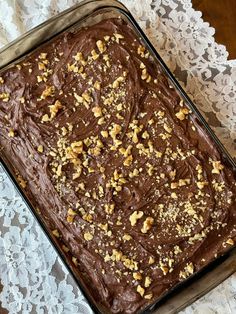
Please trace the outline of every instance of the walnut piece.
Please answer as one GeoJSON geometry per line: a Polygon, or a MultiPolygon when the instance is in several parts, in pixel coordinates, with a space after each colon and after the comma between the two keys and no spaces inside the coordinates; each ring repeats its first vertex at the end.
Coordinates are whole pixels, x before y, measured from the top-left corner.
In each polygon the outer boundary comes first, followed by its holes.
{"type": "Polygon", "coordinates": [[[51,120],[55,117],[59,110],[63,107],[60,101],[58,100],[56,100],[54,104],[49,106],[51,117],[50,115],[50,120],[51,120]]]}
{"type": "Polygon", "coordinates": [[[96,43],[98,49],[100,53],[103,53],[106,49],[106,47],[104,43],[100,40],[99,39],[96,43]]]}
{"type": "Polygon", "coordinates": [[[12,129],[10,129],[8,135],[8,136],[13,138],[15,135],[15,131],[12,129]]]}
{"type": "Polygon", "coordinates": [[[43,153],[43,151],[44,149],[42,145],[39,145],[37,148],[37,150],[39,153],[43,153]]]}
{"type": "Polygon", "coordinates": [[[47,86],[46,88],[41,95],[40,99],[41,97],[41,99],[45,99],[50,96],[52,97],[53,96],[55,91],[55,87],[53,86],[47,86]]]}
{"type": "Polygon", "coordinates": [[[143,224],[143,226],[141,230],[142,233],[147,233],[151,228],[154,222],[154,219],[151,217],[147,217],[143,224]]]}
{"type": "Polygon", "coordinates": [[[220,174],[220,171],[224,169],[224,167],[221,163],[221,161],[211,161],[213,167],[212,172],[214,174],[220,174]]]}
{"type": "Polygon", "coordinates": [[[134,272],[133,274],[133,278],[136,280],[142,280],[142,275],[138,272],[134,272]]]}
{"type": "Polygon", "coordinates": [[[84,239],[87,241],[91,241],[93,239],[93,235],[91,233],[87,232],[85,233],[84,234],[84,239]]]}
{"type": "Polygon", "coordinates": [[[152,299],[153,295],[154,294],[150,293],[144,296],[144,298],[148,300],[152,299]]]}
{"type": "Polygon", "coordinates": [[[229,238],[231,239],[229,239],[225,242],[230,245],[234,245],[234,243],[233,239],[229,238]]]}
{"type": "Polygon", "coordinates": [[[101,83],[98,81],[97,80],[94,84],[94,88],[98,90],[102,89],[101,88],[101,83]]]}
{"type": "Polygon", "coordinates": [[[145,289],[139,285],[137,287],[137,291],[143,298],[145,291],[145,289]]]}
{"type": "Polygon", "coordinates": [[[100,117],[102,116],[102,111],[101,107],[97,106],[96,106],[92,108],[92,113],[93,111],[94,117],[97,117],[95,118],[100,117]]]}
{"type": "Polygon", "coordinates": [[[201,189],[202,189],[209,184],[207,183],[209,182],[203,181],[199,181],[196,183],[198,188],[201,189]]]}
{"type": "Polygon", "coordinates": [[[130,215],[129,219],[131,224],[131,226],[135,226],[138,220],[142,218],[144,214],[143,211],[135,211],[130,215]]]}
{"type": "Polygon", "coordinates": [[[190,111],[186,108],[182,108],[179,110],[180,111],[175,114],[178,119],[182,121],[183,120],[187,117],[186,116],[189,112],[190,111]]]}
{"type": "Polygon", "coordinates": [[[3,102],[8,102],[10,97],[10,94],[8,93],[1,93],[0,96],[0,101],[2,99],[3,102]]]}
{"type": "Polygon", "coordinates": [[[124,161],[124,163],[123,161],[124,166],[130,166],[132,163],[133,159],[132,155],[129,155],[124,161]]]}
{"type": "Polygon", "coordinates": [[[60,234],[59,236],[59,233],[57,229],[54,229],[52,232],[52,233],[55,237],[59,238],[60,234]]]}
{"type": "Polygon", "coordinates": [[[148,288],[151,284],[152,281],[150,277],[148,275],[145,279],[145,280],[144,284],[145,288],[148,288]]]}

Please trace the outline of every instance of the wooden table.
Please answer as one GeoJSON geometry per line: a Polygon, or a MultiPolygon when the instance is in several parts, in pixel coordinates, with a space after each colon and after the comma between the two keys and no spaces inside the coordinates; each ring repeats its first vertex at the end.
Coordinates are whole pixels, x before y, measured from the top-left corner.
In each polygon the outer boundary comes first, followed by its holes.
{"type": "Polygon", "coordinates": [[[236,59],[236,40],[235,36],[236,26],[236,0],[192,0],[193,6],[195,10],[199,10],[203,12],[203,17],[204,21],[209,22],[216,30],[215,38],[217,43],[225,45],[229,55],[228,59],[236,59]]]}

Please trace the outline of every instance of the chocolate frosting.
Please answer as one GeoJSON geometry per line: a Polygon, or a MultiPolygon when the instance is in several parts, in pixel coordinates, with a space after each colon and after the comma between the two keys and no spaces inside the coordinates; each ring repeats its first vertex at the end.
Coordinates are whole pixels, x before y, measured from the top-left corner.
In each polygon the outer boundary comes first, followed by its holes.
{"type": "Polygon", "coordinates": [[[64,251],[67,259],[104,313],[136,313],[159,298],[167,291],[199,270],[224,252],[233,247],[236,236],[236,224],[235,175],[230,167],[223,161],[215,144],[170,83],[160,66],[143,46],[131,27],[121,19],[107,19],[93,26],[61,34],[28,56],[24,60],[2,72],[0,82],[0,141],[2,157],[10,164],[26,195],[53,234],[64,251]]]}

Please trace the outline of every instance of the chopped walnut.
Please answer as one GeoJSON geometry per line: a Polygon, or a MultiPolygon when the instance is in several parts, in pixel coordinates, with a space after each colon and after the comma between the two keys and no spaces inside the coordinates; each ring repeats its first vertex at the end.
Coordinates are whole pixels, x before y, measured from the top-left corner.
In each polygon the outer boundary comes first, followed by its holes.
{"type": "Polygon", "coordinates": [[[139,285],[137,287],[137,291],[143,298],[145,291],[145,289],[139,285]]]}
{"type": "Polygon", "coordinates": [[[225,242],[230,245],[234,245],[234,243],[233,239],[229,238],[231,239],[229,239],[225,242]]]}
{"type": "Polygon", "coordinates": [[[147,217],[143,224],[143,226],[141,230],[142,233],[147,233],[151,228],[154,222],[154,219],[151,217],[147,217]]]}
{"type": "Polygon", "coordinates": [[[105,120],[103,116],[102,118],[98,119],[98,125],[101,125],[105,123],[105,120]]]}
{"type": "Polygon", "coordinates": [[[25,98],[24,97],[20,97],[19,100],[21,104],[24,104],[25,102],[25,98]]]}
{"type": "Polygon", "coordinates": [[[73,57],[76,61],[80,61],[84,60],[83,55],[81,52],[79,52],[74,56],[73,57]]]}
{"type": "Polygon", "coordinates": [[[185,185],[190,183],[190,179],[180,179],[178,183],[179,186],[182,187],[180,186],[185,186],[185,185]]]}
{"type": "MultiPolygon", "coordinates": [[[[71,72],[78,73],[79,71],[78,65],[77,67],[75,62],[74,64],[67,64],[67,68],[69,72],[71,72]]],[[[80,69],[83,71],[83,68],[80,69]]]]}
{"type": "Polygon", "coordinates": [[[147,71],[146,67],[142,69],[142,73],[141,78],[143,80],[147,80],[149,76],[148,72],[147,71]]]}
{"type": "Polygon", "coordinates": [[[103,53],[106,49],[106,47],[104,43],[100,40],[99,39],[96,43],[98,49],[100,53],[103,53]]]}
{"type": "Polygon", "coordinates": [[[162,152],[156,151],[155,155],[156,155],[157,158],[161,158],[163,154],[162,152]]]}
{"type": "Polygon", "coordinates": [[[93,239],[93,235],[91,233],[87,232],[85,233],[84,234],[84,239],[87,241],[91,241],[93,239]]]}
{"type": "Polygon", "coordinates": [[[119,87],[120,83],[124,82],[125,80],[125,76],[121,76],[117,78],[112,84],[112,88],[116,89],[117,88],[119,87]]]}
{"type": "Polygon", "coordinates": [[[40,98],[43,99],[45,99],[50,96],[52,97],[53,96],[55,91],[55,87],[53,86],[47,86],[45,90],[43,92],[40,98]]]}
{"type": "Polygon", "coordinates": [[[43,153],[44,149],[42,145],[40,145],[37,147],[37,151],[40,153],[43,153]]]}
{"type": "Polygon", "coordinates": [[[132,145],[130,145],[126,148],[128,149],[126,149],[123,147],[120,148],[119,151],[124,157],[128,157],[131,153],[132,147],[132,145]]]}
{"type": "Polygon", "coordinates": [[[60,101],[58,100],[56,100],[54,104],[49,106],[51,117],[50,115],[50,120],[51,120],[55,117],[59,110],[63,107],[60,101]]]}
{"type": "Polygon", "coordinates": [[[71,208],[69,208],[67,212],[69,216],[70,215],[73,216],[77,215],[77,213],[71,208]]]}
{"type": "Polygon", "coordinates": [[[212,160],[211,162],[213,167],[212,172],[214,174],[220,174],[220,171],[224,169],[224,167],[221,163],[221,161],[214,161],[212,160]]]}
{"type": "Polygon", "coordinates": [[[223,182],[216,182],[216,180],[213,180],[212,183],[214,189],[218,192],[222,192],[223,191],[225,187],[225,183],[223,182]]]}
{"type": "Polygon", "coordinates": [[[124,36],[118,33],[115,33],[113,34],[117,43],[119,44],[120,39],[123,39],[124,37],[124,36]]]}
{"type": "Polygon", "coordinates": [[[187,270],[189,274],[193,274],[194,270],[194,268],[193,263],[188,263],[190,264],[187,264],[185,269],[187,270]]]}
{"type": "Polygon", "coordinates": [[[20,186],[24,189],[25,189],[27,185],[27,181],[24,180],[22,176],[18,174],[17,176],[17,180],[18,180],[20,186]]]}
{"type": "Polygon", "coordinates": [[[142,218],[144,214],[143,211],[135,211],[130,215],[129,219],[131,224],[131,226],[135,226],[138,220],[142,218]]]}
{"type": "Polygon", "coordinates": [[[67,253],[68,251],[69,253],[69,248],[67,246],[63,245],[62,246],[63,251],[67,253]]]}
{"type": "Polygon", "coordinates": [[[140,69],[145,69],[146,67],[144,63],[142,61],[140,64],[140,69]]]}
{"type": "Polygon", "coordinates": [[[146,295],[144,295],[144,298],[148,300],[152,299],[153,295],[154,294],[150,293],[146,295]]]}
{"type": "Polygon", "coordinates": [[[180,111],[175,114],[178,119],[182,121],[183,120],[187,117],[186,116],[189,112],[190,111],[186,108],[182,108],[179,110],[180,111]]]}
{"type": "Polygon", "coordinates": [[[8,134],[9,137],[15,137],[15,131],[12,129],[11,128],[8,134]]]}
{"type": "Polygon", "coordinates": [[[124,234],[124,236],[122,237],[124,241],[129,241],[133,238],[128,234],[124,234]]]}
{"type": "Polygon", "coordinates": [[[137,51],[137,52],[141,57],[145,57],[145,47],[141,45],[139,45],[137,51]]]}
{"type": "Polygon", "coordinates": [[[71,144],[71,148],[73,152],[77,154],[81,154],[83,151],[83,143],[82,141],[78,141],[76,142],[72,142],[71,144]]]}
{"type": "Polygon", "coordinates": [[[44,114],[41,119],[41,122],[46,122],[50,121],[50,118],[48,114],[44,114]]]}
{"type": "Polygon", "coordinates": [[[120,111],[124,108],[123,107],[122,103],[119,103],[116,108],[117,108],[118,111],[120,111]]]}
{"type": "Polygon", "coordinates": [[[173,132],[172,131],[172,128],[165,123],[164,124],[163,126],[166,132],[167,131],[169,133],[173,132]]]}
{"type": "Polygon", "coordinates": [[[99,58],[99,54],[96,52],[97,51],[93,49],[91,52],[92,58],[94,60],[98,59],[99,58]]]}
{"type": "Polygon", "coordinates": [[[108,134],[109,135],[107,131],[101,131],[101,135],[105,138],[108,138],[108,134]]]}
{"type": "Polygon", "coordinates": [[[179,184],[178,182],[171,182],[171,189],[175,189],[178,188],[179,184]]]}
{"type": "Polygon", "coordinates": [[[52,232],[53,235],[58,238],[60,237],[59,233],[57,229],[54,229],[52,232]]]}
{"type": "Polygon", "coordinates": [[[149,139],[150,136],[149,135],[147,131],[145,131],[143,132],[141,137],[144,139],[149,139]]]}
{"type": "Polygon", "coordinates": [[[136,280],[142,280],[142,275],[138,272],[134,272],[133,274],[133,278],[136,280]]]}
{"type": "Polygon", "coordinates": [[[59,178],[62,174],[62,165],[58,165],[56,172],[56,174],[59,178]]]}
{"type": "Polygon", "coordinates": [[[124,161],[124,163],[123,161],[124,166],[130,166],[131,165],[133,160],[133,156],[131,155],[129,155],[124,161]]]}
{"type": "Polygon", "coordinates": [[[94,113],[94,117],[97,117],[95,118],[100,117],[102,116],[102,111],[101,107],[97,106],[96,106],[92,108],[92,112],[94,113]]]}
{"type": "Polygon", "coordinates": [[[180,271],[179,277],[185,279],[194,273],[194,267],[192,262],[190,263],[189,263],[185,266],[184,271],[180,271]]]}
{"type": "Polygon", "coordinates": [[[40,62],[38,64],[38,69],[41,70],[46,71],[46,67],[44,63],[40,62]]]}
{"type": "Polygon", "coordinates": [[[0,101],[2,99],[3,102],[8,102],[10,97],[10,94],[8,93],[1,93],[0,96],[0,101]]]}
{"type": "Polygon", "coordinates": [[[181,253],[182,253],[182,252],[181,248],[177,245],[175,245],[174,248],[174,254],[177,255],[181,253]]]}
{"type": "Polygon", "coordinates": [[[160,266],[162,267],[160,267],[164,275],[167,275],[169,271],[169,268],[167,266],[163,265],[160,266]]]}
{"type": "Polygon", "coordinates": [[[92,100],[91,94],[90,96],[87,92],[84,92],[82,95],[83,99],[88,103],[90,103],[92,100]]]}
{"type": "Polygon", "coordinates": [[[67,216],[67,221],[68,223],[72,223],[74,220],[74,216],[70,215],[67,216]]]}
{"type": "Polygon", "coordinates": [[[199,181],[196,183],[198,188],[201,189],[202,189],[209,184],[207,183],[209,182],[203,181],[199,181]]]}
{"type": "Polygon", "coordinates": [[[105,204],[105,210],[107,214],[112,214],[114,212],[115,204],[113,203],[111,204],[105,204]]]}
{"type": "Polygon", "coordinates": [[[109,133],[113,140],[115,140],[117,135],[121,132],[121,126],[117,124],[113,124],[113,126],[109,133]]]}
{"type": "Polygon", "coordinates": [[[72,257],[72,261],[76,267],[77,265],[78,267],[78,262],[76,257],[72,257]]]}
{"type": "Polygon", "coordinates": [[[100,229],[101,228],[103,231],[107,232],[108,230],[108,224],[107,223],[103,224],[99,223],[98,225],[100,229]]]}
{"type": "Polygon", "coordinates": [[[74,56],[72,57],[77,61],[79,61],[84,67],[87,63],[84,58],[82,53],[80,52],[79,52],[74,56]]]}
{"type": "Polygon", "coordinates": [[[110,36],[109,35],[105,35],[107,36],[104,36],[104,39],[107,43],[110,39],[110,36]]]}
{"type": "Polygon", "coordinates": [[[178,198],[177,194],[174,192],[171,193],[171,198],[176,199],[178,198]]]}
{"type": "Polygon", "coordinates": [[[148,262],[149,265],[153,264],[155,261],[153,257],[151,256],[150,255],[148,262]]]}
{"type": "Polygon", "coordinates": [[[47,56],[47,53],[40,53],[39,58],[39,59],[44,60],[46,60],[47,56]]]}
{"type": "Polygon", "coordinates": [[[84,100],[83,97],[80,96],[76,93],[74,93],[74,96],[78,103],[83,103],[84,100]]]}
{"type": "Polygon", "coordinates": [[[145,288],[148,288],[151,284],[152,281],[150,277],[148,275],[145,279],[145,280],[144,284],[145,288]]]}
{"type": "Polygon", "coordinates": [[[101,88],[101,83],[98,81],[97,80],[94,84],[94,88],[98,90],[102,89],[101,88]]]}

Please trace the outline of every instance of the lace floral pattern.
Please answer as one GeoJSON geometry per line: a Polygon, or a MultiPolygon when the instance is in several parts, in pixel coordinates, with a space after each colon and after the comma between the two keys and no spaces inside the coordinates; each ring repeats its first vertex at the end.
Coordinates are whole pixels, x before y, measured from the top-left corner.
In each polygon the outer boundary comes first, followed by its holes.
{"type": "MultiPolygon", "coordinates": [[[[236,109],[234,102],[236,95],[236,60],[227,61],[228,54],[224,46],[215,43],[214,37],[214,29],[201,19],[201,12],[194,11],[191,0],[121,0],[129,8],[160,54],[183,86],[232,155],[236,158],[236,109]]],[[[54,250],[0,166],[0,277],[3,288],[0,294],[0,302],[2,307],[8,310],[10,314],[23,313],[42,313],[69,314],[80,313],[87,314],[92,312],[63,265],[58,258],[54,250]]],[[[24,32],[61,11],[79,2],[78,0],[18,0],[1,0],[0,5],[0,46],[3,46],[24,32]]],[[[236,278],[234,274],[226,281],[182,312],[186,314],[199,313],[236,313],[236,278]]]]}

